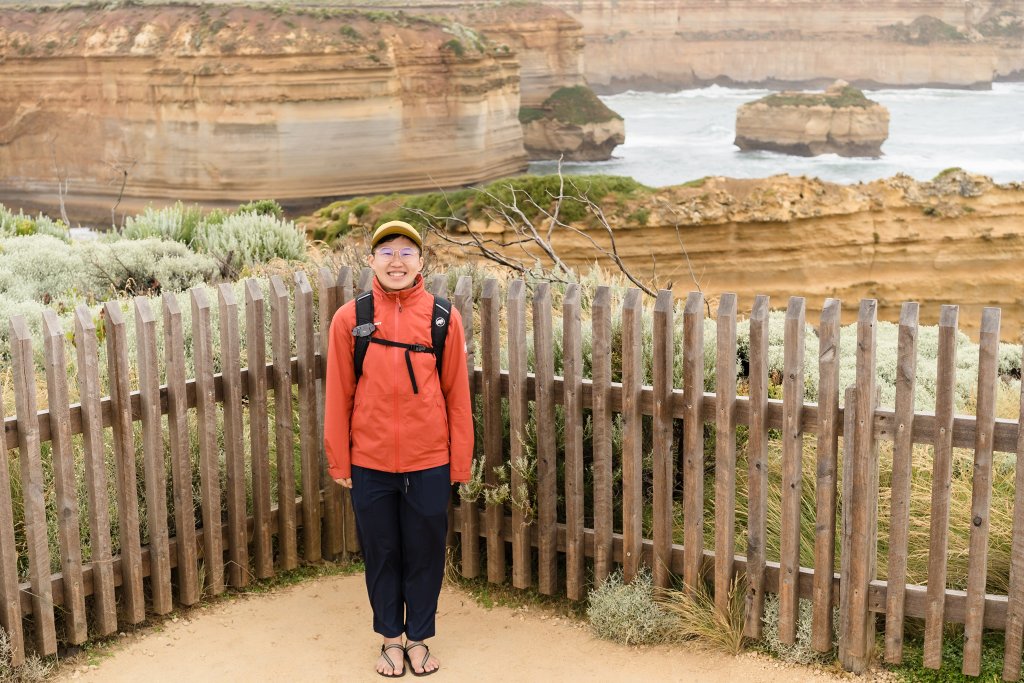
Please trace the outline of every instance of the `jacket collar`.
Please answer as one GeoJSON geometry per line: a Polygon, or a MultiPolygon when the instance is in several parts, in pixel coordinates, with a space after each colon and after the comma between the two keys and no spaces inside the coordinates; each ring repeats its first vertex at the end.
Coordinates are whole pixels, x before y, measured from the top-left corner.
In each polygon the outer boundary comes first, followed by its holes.
{"type": "Polygon", "coordinates": [[[424,286],[422,274],[417,274],[413,284],[403,290],[393,291],[385,290],[380,284],[376,277],[373,278],[372,288],[374,293],[374,298],[382,298],[395,303],[399,303],[403,306],[410,305],[426,294],[424,286]]]}

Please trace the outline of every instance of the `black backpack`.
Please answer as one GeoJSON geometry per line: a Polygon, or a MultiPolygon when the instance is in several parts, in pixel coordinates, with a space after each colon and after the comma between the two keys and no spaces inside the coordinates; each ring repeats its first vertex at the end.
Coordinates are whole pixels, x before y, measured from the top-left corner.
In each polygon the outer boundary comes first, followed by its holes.
{"type": "Polygon", "coordinates": [[[370,343],[376,343],[386,346],[404,348],[406,364],[414,392],[418,394],[418,388],[411,363],[410,352],[431,353],[435,355],[437,372],[440,378],[451,308],[451,303],[443,298],[434,296],[431,330],[431,347],[418,344],[408,344],[384,339],[372,336],[375,332],[373,296],[372,292],[365,292],[356,298],[356,325],[351,331],[355,338],[354,355],[354,371],[357,384],[361,376],[364,359],[370,343]]]}

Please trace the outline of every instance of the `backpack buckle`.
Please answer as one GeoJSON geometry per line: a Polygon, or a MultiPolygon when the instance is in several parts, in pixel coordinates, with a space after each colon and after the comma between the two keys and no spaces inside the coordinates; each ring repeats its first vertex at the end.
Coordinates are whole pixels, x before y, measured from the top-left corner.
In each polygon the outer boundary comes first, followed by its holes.
{"type": "Polygon", "coordinates": [[[371,322],[358,325],[352,328],[352,335],[355,337],[369,337],[375,332],[377,323],[371,322]]]}

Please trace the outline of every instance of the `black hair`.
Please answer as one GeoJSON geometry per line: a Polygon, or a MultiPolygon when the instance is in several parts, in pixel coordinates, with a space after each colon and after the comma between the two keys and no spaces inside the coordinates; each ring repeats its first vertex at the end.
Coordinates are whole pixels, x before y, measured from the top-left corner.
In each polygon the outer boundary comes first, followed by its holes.
{"type": "MultiPolygon", "coordinates": [[[[404,237],[409,239],[407,235],[399,233],[392,233],[394,234],[387,235],[383,237],[374,244],[371,248],[371,253],[375,252],[377,248],[400,237],[404,237]]],[[[417,246],[417,248],[422,256],[422,249],[417,246]]]]}

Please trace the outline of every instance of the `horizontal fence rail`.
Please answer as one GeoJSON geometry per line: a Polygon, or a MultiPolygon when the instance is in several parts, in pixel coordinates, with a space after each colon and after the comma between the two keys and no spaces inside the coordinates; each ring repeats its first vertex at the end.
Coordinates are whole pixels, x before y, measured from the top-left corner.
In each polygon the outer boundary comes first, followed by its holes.
{"type": "MultiPolygon", "coordinates": [[[[751,311],[739,311],[731,293],[718,298],[712,354],[705,349],[706,300],[697,292],[678,302],[665,290],[651,303],[635,288],[618,293],[602,285],[585,302],[580,285],[485,281],[460,278],[449,296],[447,277],[434,276],[429,290],[450,298],[465,320],[472,401],[478,414],[477,455],[481,462],[480,500],[456,498],[449,518],[463,576],[584,599],[588,561],[598,584],[618,566],[629,581],[647,566],[658,586],[710,587],[718,609],[725,609],[737,575],[745,581],[746,635],[761,638],[766,595],[779,596],[779,641],[794,643],[802,599],[812,603],[812,647],[826,653],[836,646],[844,668],[861,672],[870,662],[879,615],[884,615],[884,660],[902,662],[906,619],[924,620],[924,665],[941,665],[943,624],[965,624],[964,674],[979,675],[982,629],[1005,630],[1004,679],[1019,677],[1024,625],[1024,476],[1017,467],[1008,594],[987,594],[994,455],[1024,453],[1021,421],[996,418],[999,310],[986,308],[981,327],[976,416],[955,415],[957,308],[944,306],[940,317],[935,411],[915,407],[919,308],[907,303],[901,311],[894,408],[879,407],[875,301],[861,301],[856,329],[856,382],[840,387],[840,301],[826,300],[817,328],[817,349],[805,341],[805,301],[795,296],[787,302],[781,376],[769,378],[769,299],[757,296],[751,311]],[[972,451],[969,570],[964,591],[947,587],[947,551],[952,523],[949,483],[956,448],[972,451]],[[906,584],[914,446],[930,447],[931,496],[927,583],[906,584]],[[774,480],[780,481],[781,520],[775,531],[767,524],[767,500],[774,480]],[[879,499],[889,499],[888,556],[879,558],[879,499]],[[892,481],[879,490],[879,448],[892,452],[892,481]],[[811,535],[802,532],[804,490],[813,491],[811,535]],[[805,377],[817,375],[817,402],[805,400],[805,377]],[[737,338],[737,327],[750,326],[742,368],[737,338]],[[714,392],[706,387],[708,362],[715,371],[714,392]],[[833,610],[838,610],[839,643],[833,643],[833,610]]],[[[104,305],[103,338],[85,306],[74,315],[74,373],[69,374],[65,332],[54,313],[43,316],[42,381],[28,324],[17,316],[10,323],[14,416],[0,403],[5,442],[0,470],[0,619],[17,666],[29,650],[46,655],[57,651],[57,634],[74,644],[169,610],[322,558],[347,557],[358,550],[350,499],[327,475],[322,440],[327,325],[338,308],[370,285],[372,274],[323,268],[312,281],[304,274],[246,282],[241,297],[231,285],[192,291],[190,348],[185,350],[181,309],[175,295],[133,301],[135,354],[129,353],[128,324],[117,302],[104,305]],[[106,355],[106,397],[100,383],[100,342],[106,355]],[[39,411],[37,393],[44,384],[48,408],[39,411]],[[78,403],[69,401],[69,378],[77,383],[78,403]],[[219,320],[215,349],[212,312],[219,320]]]]}

